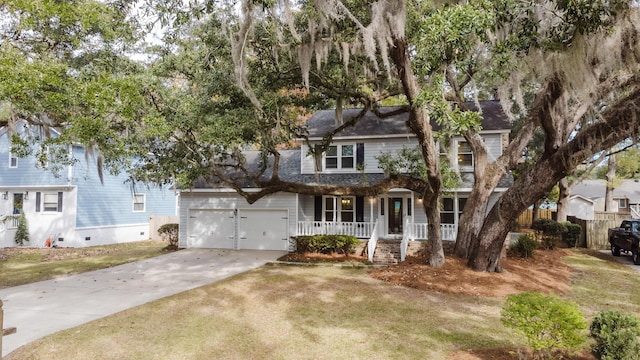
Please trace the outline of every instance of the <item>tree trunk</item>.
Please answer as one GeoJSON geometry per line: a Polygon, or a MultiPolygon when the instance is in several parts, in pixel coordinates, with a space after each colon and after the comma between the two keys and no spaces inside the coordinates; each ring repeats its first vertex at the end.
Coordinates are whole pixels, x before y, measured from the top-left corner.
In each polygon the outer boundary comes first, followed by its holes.
{"type": "Polygon", "coordinates": [[[567,222],[567,217],[568,203],[570,195],[569,183],[566,177],[558,181],[559,192],[557,204],[557,222],[567,222]]]}
{"type": "Polygon", "coordinates": [[[625,98],[621,99],[608,107],[603,114],[600,121],[582,130],[568,142],[564,143],[556,148],[548,148],[538,162],[531,168],[520,176],[492,208],[487,217],[479,236],[480,242],[472,251],[468,265],[476,271],[501,271],[499,262],[502,247],[509,229],[509,224],[530,204],[543,197],[558,182],[585,160],[592,157],[600,149],[607,149],[617,144],[630,136],[637,136],[640,126],[640,108],[635,106],[640,96],[640,89],[636,89],[627,94],[625,98]]]}
{"type": "Polygon", "coordinates": [[[504,193],[488,214],[479,235],[479,242],[472,248],[468,264],[472,269],[478,271],[501,272],[500,258],[503,245],[510,228],[510,224],[517,219],[520,213],[526,209],[528,204],[536,202],[552,189],[560,172],[553,162],[547,159],[539,162],[532,170],[521,175],[508,191],[504,193]],[[546,174],[543,178],[534,174],[546,174]]]}
{"type": "Polygon", "coordinates": [[[414,103],[420,94],[420,86],[413,72],[411,60],[408,55],[407,44],[405,38],[393,38],[394,46],[391,50],[391,55],[403,87],[404,93],[410,105],[410,115],[408,125],[416,135],[427,170],[427,188],[423,195],[423,199],[428,223],[427,227],[430,251],[429,266],[438,267],[444,264],[445,260],[442,244],[440,225],[439,196],[442,182],[439,166],[439,154],[437,150],[428,112],[414,103]]]}
{"type": "Polygon", "coordinates": [[[606,177],[605,204],[605,208],[603,209],[607,212],[610,212],[614,210],[614,207],[617,212],[617,207],[614,206],[613,197],[613,191],[615,188],[615,180],[616,176],[617,164],[615,154],[611,154],[608,158],[607,170],[606,177]]]}

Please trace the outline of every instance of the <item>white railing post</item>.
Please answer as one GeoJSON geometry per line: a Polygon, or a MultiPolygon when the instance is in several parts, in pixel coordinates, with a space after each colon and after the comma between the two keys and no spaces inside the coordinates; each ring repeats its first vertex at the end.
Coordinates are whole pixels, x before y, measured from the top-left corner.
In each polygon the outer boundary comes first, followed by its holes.
{"type": "Polygon", "coordinates": [[[409,239],[413,239],[413,223],[408,216],[405,220],[403,235],[400,246],[400,260],[401,262],[405,261],[408,245],[409,239]]]}
{"type": "Polygon", "coordinates": [[[377,245],[378,235],[378,221],[376,221],[375,225],[374,223],[373,229],[371,235],[367,244],[368,256],[368,261],[372,263],[373,261],[373,256],[377,245]]]}

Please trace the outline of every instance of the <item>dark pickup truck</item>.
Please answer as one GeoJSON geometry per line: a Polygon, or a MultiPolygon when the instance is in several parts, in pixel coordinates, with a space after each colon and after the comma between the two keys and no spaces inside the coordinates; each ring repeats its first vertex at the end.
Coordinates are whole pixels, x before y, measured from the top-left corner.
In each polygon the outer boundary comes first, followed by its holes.
{"type": "Polygon", "coordinates": [[[640,265],[640,219],[634,219],[632,220],[624,220],[619,228],[610,228],[608,231],[610,245],[613,256],[620,256],[621,251],[632,253],[633,264],[640,265]]]}

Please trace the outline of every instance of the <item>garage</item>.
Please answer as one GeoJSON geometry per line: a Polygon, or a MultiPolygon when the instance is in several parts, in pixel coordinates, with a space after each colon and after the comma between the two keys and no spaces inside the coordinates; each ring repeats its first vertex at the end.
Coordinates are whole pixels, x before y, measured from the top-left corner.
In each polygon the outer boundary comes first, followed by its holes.
{"type": "Polygon", "coordinates": [[[272,250],[288,250],[288,218],[286,210],[256,210],[252,209],[248,210],[239,210],[239,245],[241,249],[272,250]]]}
{"type": "Polygon", "coordinates": [[[189,213],[188,234],[188,247],[205,248],[272,250],[288,250],[288,233],[288,210],[258,209],[191,209],[189,213]]]}
{"type": "Polygon", "coordinates": [[[189,212],[189,218],[188,229],[189,233],[188,240],[188,247],[205,248],[218,248],[233,249],[235,237],[235,215],[233,209],[191,209],[189,212]]]}

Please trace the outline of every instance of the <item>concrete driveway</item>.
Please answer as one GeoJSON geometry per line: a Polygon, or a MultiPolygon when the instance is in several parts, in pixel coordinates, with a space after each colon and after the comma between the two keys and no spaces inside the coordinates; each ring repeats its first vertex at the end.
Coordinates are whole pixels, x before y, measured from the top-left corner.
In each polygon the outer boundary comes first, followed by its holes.
{"type": "Polygon", "coordinates": [[[633,260],[632,259],[631,254],[622,252],[620,256],[614,256],[612,255],[610,250],[602,250],[599,252],[604,253],[605,253],[609,255],[611,259],[617,262],[629,265],[630,267],[639,272],[640,272],[640,265],[637,265],[633,264],[633,260]]]}
{"type": "Polygon", "coordinates": [[[261,266],[282,256],[285,252],[277,251],[200,249],[187,249],[173,253],[110,268],[0,290],[0,298],[4,303],[4,328],[17,327],[17,333],[2,337],[2,357],[21,346],[52,333],[79,325],[155,300],[215,282],[220,280],[261,266]]]}

